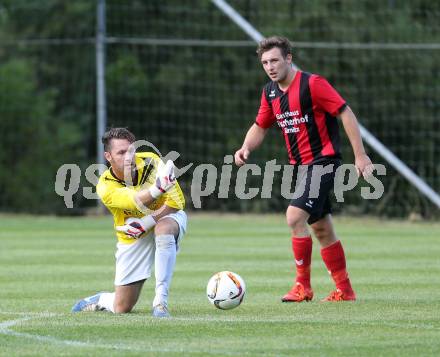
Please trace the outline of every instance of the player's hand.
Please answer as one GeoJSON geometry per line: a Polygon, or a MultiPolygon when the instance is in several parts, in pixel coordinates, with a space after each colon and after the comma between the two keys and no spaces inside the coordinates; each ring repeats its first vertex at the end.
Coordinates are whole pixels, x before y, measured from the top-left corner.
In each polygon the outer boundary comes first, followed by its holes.
{"type": "Polygon", "coordinates": [[[250,151],[246,148],[242,148],[238,150],[237,150],[234,156],[235,163],[237,166],[241,166],[245,164],[250,154],[250,151]]]}
{"type": "Polygon", "coordinates": [[[155,183],[150,189],[150,193],[152,197],[156,199],[173,187],[176,183],[176,179],[174,171],[174,162],[169,159],[165,165],[161,160],[158,166],[156,176],[155,183]]]}
{"type": "Polygon", "coordinates": [[[116,230],[124,233],[134,239],[140,238],[154,226],[156,222],[152,216],[150,215],[140,218],[134,218],[132,217],[125,220],[125,225],[120,226],[116,226],[116,230]]]}
{"type": "Polygon", "coordinates": [[[363,176],[364,178],[369,176],[372,175],[374,169],[374,165],[372,163],[370,159],[367,154],[363,154],[355,158],[355,165],[358,176],[358,177],[363,176]]]}
{"type": "Polygon", "coordinates": [[[146,231],[145,227],[142,222],[141,219],[135,218],[129,218],[125,220],[125,225],[121,226],[116,226],[116,230],[122,232],[131,237],[135,239],[137,239],[141,237],[146,231]]]}

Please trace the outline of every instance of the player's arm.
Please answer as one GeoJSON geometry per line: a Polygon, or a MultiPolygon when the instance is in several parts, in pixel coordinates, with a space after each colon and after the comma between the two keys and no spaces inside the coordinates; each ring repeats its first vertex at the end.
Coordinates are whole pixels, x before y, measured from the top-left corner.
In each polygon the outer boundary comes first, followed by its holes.
{"type": "Polygon", "coordinates": [[[152,229],[160,219],[170,214],[174,213],[178,211],[177,209],[166,205],[162,205],[159,209],[155,211],[151,214],[140,218],[128,218],[123,226],[116,226],[116,230],[124,233],[134,239],[138,239],[145,233],[152,229]]]}
{"type": "Polygon", "coordinates": [[[244,140],[242,147],[238,150],[236,152],[234,156],[236,166],[241,166],[245,164],[251,152],[260,146],[263,141],[269,127],[275,122],[275,118],[270,104],[267,99],[266,94],[266,88],[264,88],[261,96],[260,105],[255,122],[250,128],[247,133],[244,140]]]}
{"type": "Polygon", "coordinates": [[[167,205],[163,205],[162,207],[155,211],[151,214],[152,216],[155,220],[157,222],[162,218],[170,214],[174,213],[178,211],[178,209],[171,207],[167,205]]]}
{"type": "Polygon", "coordinates": [[[248,131],[242,146],[239,150],[237,150],[234,156],[236,166],[241,166],[245,164],[251,152],[260,146],[264,139],[268,129],[261,127],[257,124],[253,124],[248,131]]]}
{"type": "MultiPolygon", "coordinates": [[[[158,166],[155,184],[148,189],[139,191],[135,194],[134,199],[140,210],[160,197],[165,193],[173,190],[176,183],[176,179],[174,173],[174,165],[172,161],[169,161],[164,165],[160,159],[158,166]]],[[[140,218],[131,218],[127,219],[124,225],[115,227],[116,229],[136,239],[153,228],[159,219],[169,214],[177,211],[178,210],[165,204],[151,214],[150,214],[140,218]]]]}
{"type": "Polygon", "coordinates": [[[355,115],[349,106],[346,106],[340,114],[340,118],[343,124],[344,129],[349,139],[350,143],[352,147],[355,158],[355,165],[358,172],[358,175],[367,176],[371,174],[373,169],[372,163],[365,151],[360,132],[358,121],[355,115]]]}
{"type": "Polygon", "coordinates": [[[165,165],[160,159],[158,166],[155,182],[150,188],[141,190],[136,193],[134,197],[136,204],[140,207],[144,206],[148,206],[170,189],[175,185],[176,180],[174,172],[174,163],[169,159],[165,165]]]}

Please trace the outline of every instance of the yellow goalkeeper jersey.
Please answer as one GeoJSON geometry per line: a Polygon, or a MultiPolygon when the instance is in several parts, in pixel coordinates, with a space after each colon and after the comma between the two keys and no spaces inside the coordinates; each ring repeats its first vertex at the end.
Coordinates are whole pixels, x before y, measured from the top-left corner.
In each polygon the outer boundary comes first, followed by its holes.
{"type": "MultiPolygon", "coordinates": [[[[139,207],[134,198],[137,191],[148,188],[155,183],[155,179],[158,165],[161,159],[155,153],[149,152],[135,153],[136,168],[138,172],[132,186],[128,186],[125,182],[117,178],[113,173],[111,168],[105,171],[100,177],[97,186],[97,193],[106,207],[107,207],[114,217],[114,226],[124,225],[125,219],[129,217],[140,217],[150,214],[164,205],[180,210],[185,208],[185,200],[182,191],[178,183],[147,207],[139,207]]],[[[122,232],[119,232],[115,230],[118,240],[123,243],[130,244],[136,241],[122,232]]]]}

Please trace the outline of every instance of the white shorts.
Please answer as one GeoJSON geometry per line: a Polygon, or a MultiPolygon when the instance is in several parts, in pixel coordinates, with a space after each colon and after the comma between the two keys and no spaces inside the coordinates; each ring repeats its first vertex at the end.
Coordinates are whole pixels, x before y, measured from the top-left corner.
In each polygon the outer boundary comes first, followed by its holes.
{"type": "MultiPolygon", "coordinates": [[[[114,284],[118,286],[125,285],[141,280],[148,279],[151,275],[152,267],[154,263],[155,251],[155,247],[154,232],[150,232],[147,236],[137,240],[131,244],[117,243],[117,250],[115,255],[116,261],[116,271],[114,284]]],[[[178,248],[180,240],[182,239],[186,231],[187,223],[187,216],[185,212],[181,210],[176,212],[163,217],[163,218],[168,217],[173,219],[179,224],[179,233],[176,247],[178,248]]]]}

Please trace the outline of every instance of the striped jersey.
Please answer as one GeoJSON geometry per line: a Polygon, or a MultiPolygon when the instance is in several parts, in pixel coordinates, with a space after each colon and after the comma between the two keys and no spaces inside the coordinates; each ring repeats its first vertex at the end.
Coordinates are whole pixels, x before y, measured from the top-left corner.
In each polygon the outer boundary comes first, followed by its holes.
{"type": "Polygon", "coordinates": [[[332,86],[323,77],[298,70],[287,90],[283,92],[279,87],[277,83],[272,81],[266,84],[263,90],[260,107],[256,119],[256,124],[263,128],[268,128],[276,122],[284,137],[290,163],[307,165],[325,162],[329,159],[340,158],[340,142],[338,122],[336,118],[346,107],[346,102],[332,86]]]}

